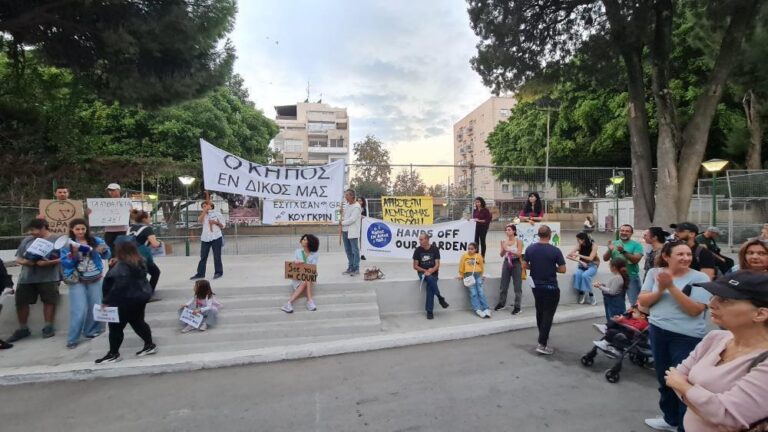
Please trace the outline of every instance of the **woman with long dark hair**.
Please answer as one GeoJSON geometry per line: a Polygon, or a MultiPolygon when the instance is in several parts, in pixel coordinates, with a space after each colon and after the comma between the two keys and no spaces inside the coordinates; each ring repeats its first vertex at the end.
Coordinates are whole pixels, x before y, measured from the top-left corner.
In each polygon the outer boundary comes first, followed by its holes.
{"type": "MultiPolygon", "coordinates": [[[[294,253],[294,263],[300,263],[317,265],[319,257],[318,251],[319,249],[319,240],[314,234],[304,234],[300,240],[300,248],[296,249],[294,253]]],[[[309,281],[292,280],[292,284],[294,291],[287,303],[282,306],[281,310],[287,313],[293,313],[293,308],[292,303],[298,299],[301,295],[305,295],[307,299],[306,306],[307,310],[314,312],[317,308],[313,300],[312,290],[313,286],[313,282],[309,281]]]]}
{"type": "Polygon", "coordinates": [[[579,292],[578,304],[588,303],[592,305],[597,305],[597,300],[592,290],[592,282],[594,277],[597,272],[600,260],[597,253],[598,247],[586,232],[581,232],[576,235],[578,246],[566,256],[571,260],[576,261],[578,265],[573,278],[573,288],[579,292]]]}
{"type": "Polygon", "coordinates": [[[512,315],[520,314],[521,308],[522,286],[522,256],[524,247],[523,243],[517,236],[517,230],[515,224],[508,224],[505,228],[506,240],[502,240],[500,244],[500,255],[503,259],[500,286],[500,292],[499,301],[493,310],[497,311],[505,307],[510,281],[513,286],[515,297],[513,303],[512,315]]]}
{"type": "Polygon", "coordinates": [[[528,198],[524,207],[519,214],[520,222],[528,222],[533,225],[537,222],[543,221],[544,217],[544,212],[540,197],[537,192],[532,192],[528,194],[528,198]]]}
{"type": "Polygon", "coordinates": [[[103,332],[103,324],[93,320],[93,306],[102,303],[102,287],[104,267],[104,261],[110,259],[111,251],[103,239],[92,235],[86,219],[76,218],[69,223],[69,239],[79,245],[68,244],[60,250],[61,264],[64,282],[69,285],[69,328],[66,348],[72,349],[77,347],[81,334],[90,339],[96,337],[103,332]]]}
{"type": "Polygon", "coordinates": [[[151,329],[144,319],[146,305],[152,294],[152,290],[147,278],[147,269],[145,260],[140,254],[136,245],[132,238],[128,236],[119,236],[115,241],[115,253],[116,263],[108,272],[104,280],[102,307],[118,307],[119,323],[109,323],[109,352],[103,357],[95,361],[96,364],[119,362],[121,358],[119,351],[124,338],[124,328],[129,324],[140,338],[145,342],[142,349],[135,354],[140,357],[157,353],[157,346],[153,343],[151,329]]]}
{"type": "Polygon", "coordinates": [[[472,218],[476,222],[475,237],[474,241],[478,246],[479,251],[482,257],[485,258],[486,248],[486,239],[488,230],[492,220],[492,216],[486,205],[484,198],[477,196],[474,201],[474,209],[472,214],[472,218]]]}
{"type": "Polygon", "coordinates": [[[150,277],[150,282],[153,292],[155,291],[158,283],[161,271],[155,262],[151,252],[150,248],[157,248],[162,246],[162,243],[158,240],[150,223],[150,218],[147,212],[133,208],[131,211],[131,218],[134,223],[129,226],[128,236],[134,236],[140,252],[146,261],[148,273],[150,277]]]}

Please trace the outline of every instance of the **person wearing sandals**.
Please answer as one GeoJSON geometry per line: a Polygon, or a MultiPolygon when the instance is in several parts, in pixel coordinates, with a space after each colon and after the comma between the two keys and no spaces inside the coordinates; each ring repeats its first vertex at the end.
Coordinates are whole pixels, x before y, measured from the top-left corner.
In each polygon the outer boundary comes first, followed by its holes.
{"type": "Polygon", "coordinates": [[[109,323],[109,352],[103,357],[96,360],[96,364],[114,363],[121,360],[119,350],[124,339],[124,328],[129,324],[144,343],[143,348],[135,354],[139,357],[155,354],[158,350],[152,339],[151,329],[145,320],[145,309],[152,293],[151,287],[147,278],[147,269],[145,260],[140,254],[137,246],[132,237],[123,235],[115,238],[115,263],[104,278],[102,307],[118,307],[119,323],[109,323]]]}
{"type": "Polygon", "coordinates": [[[95,338],[103,332],[104,324],[93,320],[93,306],[102,303],[102,288],[104,268],[104,260],[108,261],[111,257],[111,251],[102,238],[93,236],[86,220],[78,218],[71,221],[69,236],[70,240],[81,245],[68,244],[60,250],[62,272],[64,281],[69,287],[69,328],[66,348],[75,349],[82,335],[90,339],[95,338]]]}
{"type": "Polygon", "coordinates": [[[712,323],[722,329],[709,332],[682,363],[666,371],[665,381],[668,388],[672,389],[688,408],[683,419],[684,430],[697,432],[722,431],[767,430],[768,422],[768,349],[768,274],[749,271],[739,271],[721,277],[715,281],[697,284],[712,294],[709,304],[712,323]]]}
{"type": "MultiPolygon", "coordinates": [[[[193,298],[179,308],[179,317],[185,308],[191,309],[194,315],[203,314],[203,319],[197,330],[201,331],[205,331],[216,326],[217,323],[218,311],[222,304],[216,298],[213,292],[209,281],[204,279],[195,281],[193,289],[194,293],[193,298]]],[[[184,333],[188,333],[196,328],[190,325],[185,325],[180,332],[184,333]]]]}
{"type": "MultiPolygon", "coordinates": [[[[301,247],[297,249],[294,254],[294,263],[300,263],[317,265],[319,257],[318,251],[319,249],[319,240],[315,235],[309,234],[304,234],[300,240],[301,247]]],[[[307,310],[314,312],[317,308],[312,296],[312,287],[313,283],[309,281],[303,281],[293,280],[292,284],[294,291],[287,303],[282,306],[281,310],[287,313],[293,313],[293,308],[292,303],[298,299],[302,294],[306,295],[307,300],[306,305],[307,310]]]]}
{"type": "Polygon", "coordinates": [[[517,229],[515,224],[508,224],[505,228],[507,239],[500,242],[500,255],[503,259],[502,264],[500,287],[500,294],[498,302],[494,309],[496,311],[503,309],[506,305],[507,295],[510,283],[510,281],[513,285],[515,297],[513,304],[512,315],[520,314],[521,308],[522,286],[522,264],[523,242],[517,236],[517,229]]]}
{"type": "Polygon", "coordinates": [[[581,232],[576,235],[578,246],[566,256],[579,264],[573,276],[573,288],[578,291],[578,304],[588,303],[594,306],[597,304],[597,300],[592,290],[592,282],[599,265],[598,248],[587,233],[581,232]]]}

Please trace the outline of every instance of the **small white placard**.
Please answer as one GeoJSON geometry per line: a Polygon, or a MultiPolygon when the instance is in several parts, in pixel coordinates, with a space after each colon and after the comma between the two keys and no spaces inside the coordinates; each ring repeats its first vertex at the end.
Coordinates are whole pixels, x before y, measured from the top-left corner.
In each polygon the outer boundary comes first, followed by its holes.
{"type": "Polygon", "coordinates": [[[41,238],[36,238],[28,248],[26,252],[28,254],[32,254],[37,255],[41,257],[46,257],[52,252],[54,248],[54,244],[51,242],[41,238]]]}
{"type": "Polygon", "coordinates": [[[87,206],[90,211],[89,218],[89,222],[91,226],[125,226],[129,225],[130,219],[130,212],[132,208],[131,200],[128,198],[87,198],[87,206]]]}
{"type": "Polygon", "coordinates": [[[93,309],[93,314],[94,320],[99,322],[114,323],[119,323],[118,307],[106,307],[102,308],[100,304],[94,304],[93,309]]]}
{"type": "Polygon", "coordinates": [[[192,309],[185,307],[182,312],[180,317],[180,321],[191,326],[195,328],[199,328],[203,321],[204,317],[202,313],[195,315],[192,309]]]}

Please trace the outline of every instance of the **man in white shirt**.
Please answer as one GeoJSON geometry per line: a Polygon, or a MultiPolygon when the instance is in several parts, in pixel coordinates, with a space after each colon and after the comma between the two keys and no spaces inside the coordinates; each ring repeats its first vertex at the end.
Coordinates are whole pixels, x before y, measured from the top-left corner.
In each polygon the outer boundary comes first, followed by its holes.
{"type": "Polygon", "coordinates": [[[222,229],[225,228],[225,222],[223,216],[220,212],[214,210],[214,203],[205,201],[202,205],[203,212],[198,216],[198,222],[202,223],[201,242],[201,258],[198,265],[196,274],[191,277],[190,280],[201,279],[205,277],[207,261],[209,252],[212,248],[214,259],[214,274],[213,279],[217,279],[223,276],[223,267],[221,257],[221,253],[223,245],[223,236],[222,229]]]}
{"type": "Polygon", "coordinates": [[[344,197],[346,202],[343,211],[343,217],[341,222],[342,228],[342,238],[344,247],[348,260],[348,268],[341,274],[347,274],[351,276],[355,276],[359,275],[360,253],[358,239],[360,235],[362,215],[361,214],[362,210],[360,206],[356,201],[355,193],[351,188],[345,191],[344,197]]]}
{"type": "MultiPolygon", "coordinates": [[[[114,254],[115,239],[122,235],[126,235],[129,228],[128,226],[108,226],[104,228],[104,239],[106,243],[110,248],[114,254]]],[[[120,185],[116,183],[110,183],[106,188],[109,198],[121,198],[122,194],[120,185]]],[[[87,214],[90,215],[90,209],[88,209],[87,214]]]]}

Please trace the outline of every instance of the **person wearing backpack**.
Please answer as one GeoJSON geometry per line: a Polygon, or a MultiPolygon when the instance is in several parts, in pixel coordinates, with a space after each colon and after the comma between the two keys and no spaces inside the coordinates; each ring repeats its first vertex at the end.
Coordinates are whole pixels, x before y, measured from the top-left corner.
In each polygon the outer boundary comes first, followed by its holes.
{"type": "Polygon", "coordinates": [[[150,284],[154,293],[158,283],[161,271],[155,262],[150,248],[158,248],[163,245],[157,238],[150,223],[149,213],[134,208],[131,212],[131,219],[134,223],[129,226],[128,236],[134,237],[140,253],[145,259],[147,263],[147,270],[150,277],[150,284]]]}
{"type": "Polygon", "coordinates": [[[129,324],[140,338],[144,341],[144,347],[135,354],[140,357],[157,353],[157,346],[153,343],[151,330],[144,317],[146,305],[152,294],[151,287],[147,279],[147,271],[146,262],[139,252],[135,242],[127,236],[119,236],[115,241],[115,263],[104,278],[102,307],[118,307],[119,323],[109,323],[109,352],[104,356],[96,360],[95,364],[101,364],[117,362],[121,359],[119,350],[124,338],[124,328],[129,324]]]}
{"type": "Polygon", "coordinates": [[[768,424],[768,361],[768,274],[746,270],[733,273],[719,278],[713,282],[697,284],[712,294],[709,304],[712,323],[724,330],[711,331],[682,363],[666,370],[666,385],[673,390],[688,407],[683,422],[685,430],[698,432],[760,430],[768,424]]]}

